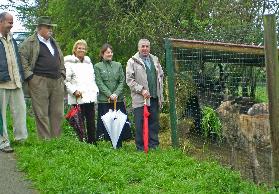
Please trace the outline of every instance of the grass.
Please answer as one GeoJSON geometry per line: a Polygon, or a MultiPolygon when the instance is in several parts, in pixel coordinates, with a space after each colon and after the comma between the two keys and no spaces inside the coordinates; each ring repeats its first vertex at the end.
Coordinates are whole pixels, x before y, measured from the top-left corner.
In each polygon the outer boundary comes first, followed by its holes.
{"type": "Polygon", "coordinates": [[[33,181],[34,187],[42,193],[153,193],[240,193],[275,193],[275,191],[271,191],[266,187],[260,187],[241,179],[239,173],[230,170],[222,167],[215,162],[201,162],[187,156],[179,149],[165,148],[150,151],[147,157],[143,152],[139,152],[135,150],[134,142],[125,142],[123,148],[116,150],[112,149],[110,144],[106,142],[100,142],[98,146],[90,145],[77,141],[71,131],[71,128],[64,122],[64,133],[61,138],[48,141],[38,141],[34,129],[34,121],[32,117],[28,117],[28,127],[30,131],[30,138],[23,144],[14,144],[18,161],[18,168],[27,173],[27,177],[33,181]]]}
{"type": "Polygon", "coordinates": [[[258,86],[256,90],[256,95],[255,93],[256,99],[256,101],[259,102],[268,102],[268,100],[267,87],[262,86],[258,86]]]}

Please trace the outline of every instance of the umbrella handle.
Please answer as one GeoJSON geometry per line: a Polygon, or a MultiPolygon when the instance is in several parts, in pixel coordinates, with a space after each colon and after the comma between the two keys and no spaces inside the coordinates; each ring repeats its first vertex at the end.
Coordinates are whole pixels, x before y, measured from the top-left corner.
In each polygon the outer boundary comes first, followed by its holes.
{"type": "Polygon", "coordinates": [[[115,98],[114,103],[114,110],[116,111],[117,98],[116,100],[115,98]]]}
{"type": "MultiPolygon", "coordinates": [[[[116,112],[116,109],[117,99],[116,99],[113,101],[114,105],[114,109],[116,112]]],[[[110,97],[109,99],[108,97],[108,102],[111,103],[110,97]]]]}
{"type": "Polygon", "coordinates": [[[147,103],[147,98],[144,98],[144,105],[148,104],[147,103]]]}

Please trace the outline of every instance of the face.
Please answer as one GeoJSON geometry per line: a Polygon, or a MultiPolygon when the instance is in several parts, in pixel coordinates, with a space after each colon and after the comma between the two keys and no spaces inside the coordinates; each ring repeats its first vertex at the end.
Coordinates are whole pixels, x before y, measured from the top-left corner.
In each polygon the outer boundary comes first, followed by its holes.
{"type": "Polygon", "coordinates": [[[148,42],[141,42],[138,48],[140,54],[144,56],[148,56],[150,52],[150,43],[148,42]]]}
{"type": "Polygon", "coordinates": [[[86,49],[85,45],[81,44],[78,44],[75,51],[75,56],[79,58],[84,58],[84,57],[86,53],[86,49]]]}
{"type": "Polygon", "coordinates": [[[51,37],[53,33],[52,28],[52,26],[42,25],[41,25],[38,32],[41,36],[47,40],[51,37]]]}
{"type": "Polygon", "coordinates": [[[104,60],[112,60],[113,54],[112,50],[109,48],[103,53],[103,56],[102,56],[104,60]]]}
{"type": "Polygon", "coordinates": [[[1,22],[1,26],[3,35],[7,35],[10,31],[13,26],[13,16],[9,14],[7,14],[4,21],[1,22]]]}

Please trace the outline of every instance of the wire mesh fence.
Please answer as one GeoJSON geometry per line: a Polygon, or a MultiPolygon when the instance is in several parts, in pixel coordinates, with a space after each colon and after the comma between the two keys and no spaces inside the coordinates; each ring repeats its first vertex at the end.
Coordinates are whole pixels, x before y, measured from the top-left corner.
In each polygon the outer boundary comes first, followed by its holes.
{"type": "Polygon", "coordinates": [[[165,52],[171,52],[171,61],[167,59],[169,68],[168,77],[172,76],[173,82],[170,78],[168,83],[173,90],[169,89],[169,94],[170,103],[174,103],[175,111],[175,115],[171,113],[171,120],[175,120],[176,125],[172,125],[177,129],[178,138],[180,145],[187,140],[187,142],[194,146],[196,151],[188,152],[197,156],[197,150],[201,150],[198,157],[205,158],[212,158],[227,166],[239,171],[245,177],[257,182],[271,183],[271,156],[270,131],[268,109],[268,102],[266,78],[265,61],[262,47],[229,44],[208,42],[190,41],[180,41],[177,43],[174,39],[171,45],[165,52]],[[173,75],[169,74],[171,71],[173,75]]]}

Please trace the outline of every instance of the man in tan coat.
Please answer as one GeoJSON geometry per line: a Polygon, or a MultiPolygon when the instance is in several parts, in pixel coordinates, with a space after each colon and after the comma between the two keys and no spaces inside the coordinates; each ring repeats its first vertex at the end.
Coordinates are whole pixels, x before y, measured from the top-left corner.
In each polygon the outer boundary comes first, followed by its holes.
{"type": "Polygon", "coordinates": [[[138,52],[132,57],[128,60],[126,70],[126,81],[131,91],[132,100],[132,104],[134,111],[135,124],[136,128],[136,132],[135,141],[137,150],[143,150],[143,108],[145,99],[146,99],[150,116],[148,117],[149,131],[149,143],[148,148],[154,149],[158,147],[159,143],[158,135],[159,131],[159,108],[161,107],[163,99],[163,71],[161,66],[157,57],[151,54],[150,53],[150,44],[149,40],[145,39],[141,39],[138,44],[138,52]]]}
{"type": "Polygon", "coordinates": [[[18,48],[15,40],[14,40],[10,31],[13,26],[13,16],[6,12],[2,12],[4,13],[0,13],[0,109],[3,121],[1,124],[0,129],[2,129],[0,135],[0,151],[8,153],[14,150],[10,147],[10,143],[7,131],[6,111],[8,104],[13,117],[14,129],[14,136],[15,140],[22,140],[26,139],[28,135],[26,125],[26,107],[22,87],[22,83],[24,79],[23,69],[19,59],[18,48]]]}
{"type": "Polygon", "coordinates": [[[20,51],[21,59],[24,69],[25,78],[28,83],[28,86],[32,102],[33,109],[35,114],[36,123],[39,137],[45,139],[59,137],[61,133],[61,127],[64,111],[64,80],[65,76],[64,57],[57,43],[52,37],[52,28],[57,25],[52,23],[50,18],[46,16],[43,16],[37,19],[37,31],[29,37],[21,44],[20,51]]]}

